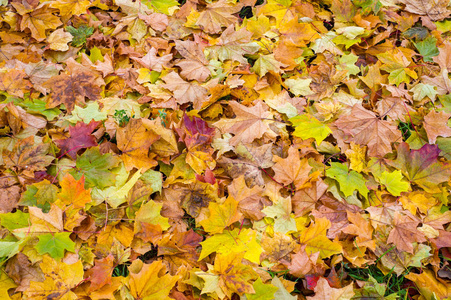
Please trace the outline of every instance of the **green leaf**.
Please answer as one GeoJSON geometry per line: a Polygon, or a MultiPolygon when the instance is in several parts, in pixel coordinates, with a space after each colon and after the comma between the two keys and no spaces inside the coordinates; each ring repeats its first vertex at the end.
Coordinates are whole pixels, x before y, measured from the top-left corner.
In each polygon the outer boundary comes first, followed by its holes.
{"type": "Polygon", "coordinates": [[[403,180],[403,176],[400,170],[394,170],[396,171],[389,173],[391,172],[384,171],[379,178],[378,177],[380,183],[384,185],[391,194],[395,196],[400,196],[402,192],[404,192],[408,191],[410,187],[409,183],[403,180]]]}
{"type": "Polygon", "coordinates": [[[365,180],[362,175],[354,171],[349,172],[349,171],[346,165],[334,162],[331,162],[331,168],[325,171],[327,176],[334,179],[338,181],[340,185],[340,189],[346,197],[351,196],[356,189],[367,199],[369,191],[365,184],[365,180]]]}
{"type": "Polygon", "coordinates": [[[121,164],[120,167],[110,171],[115,177],[115,186],[110,186],[104,189],[94,188],[91,193],[93,200],[97,203],[101,202],[106,201],[111,207],[116,208],[123,203],[127,201],[127,196],[129,192],[133,187],[141,176],[140,169],[129,179],[130,173],[126,171],[126,170],[123,164],[121,164]]]}
{"type": "Polygon", "coordinates": [[[61,113],[60,109],[56,107],[50,109],[46,107],[46,101],[39,99],[31,99],[33,100],[29,100],[21,101],[19,105],[24,106],[29,114],[30,113],[40,114],[46,117],[47,120],[50,121],[57,117],[61,113]]]}
{"type": "Polygon", "coordinates": [[[350,39],[343,35],[339,35],[332,39],[332,41],[337,45],[345,45],[346,50],[347,49],[351,47],[352,45],[357,44],[361,42],[361,38],[350,39]]]}
{"type": "Polygon", "coordinates": [[[27,190],[23,193],[19,203],[19,205],[26,206],[35,206],[41,208],[44,212],[48,212],[50,208],[50,204],[54,202],[58,193],[58,189],[55,185],[51,184],[48,180],[44,179],[43,181],[27,186],[27,190]]]}
{"type": "Polygon", "coordinates": [[[435,100],[437,93],[433,85],[426,84],[422,83],[418,83],[412,88],[409,91],[413,92],[413,99],[416,101],[420,101],[424,98],[427,97],[432,100],[435,100]]]}
{"type": "Polygon", "coordinates": [[[178,1],[174,0],[149,0],[151,1],[146,0],[148,1],[143,1],[143,2],[146,6],[150,8],[154,8],[159,12],[163,13],[167,15],[171,15],[174,11],[175,7],[179,5],[178,1]]]}
{"type": "Polygon", "coordinates": [[[107,119],[107,113],[103,112],[100,112],[99,106],[98,102],[94,101],[87,104],[88,105],[84,108],[78,107],[80,106],[75,106],[74,110],[72,112],[72,116],[66,120],[70,122],[75,124],[79,122],[80,121],[86,124],[89,124],[92,120],[97,121],[102,121],[107,119]]]}
{"type": "Polygon", "coordinates": [[[429,34],[429,32],[427,28],[425,27],[420,27],[416,26],[418,27],[413,27],[405,31],[405,32],[402,34],[408,38],[414,38],[420,40],[422,40],[426,38],[429,34]]]}
{"type": "Polygon", "coordinates": [[[315,138],[318,145],[332,132],[330,128],[312,116],[305,114],[302,115],[289,119],[295,127],[295,131],[293,133],[294,136],[302,138],[302,139],[315,138]]]}
{"type": "Polygon", "coordinates": [[[410,82],[410,78],[407,74],[405,69],[397,69],[392,71],[391,71],[388,77],[389,81],[390,84],[394,84],[398,86],[403,82],[408,83],[410,82]]]}
{"type": "Polygon", "coordinates": [[[443,32],[443,33],[447,32],[451,30],[451,20],[444,20],[439,22],[435,22],[433,23],[437,26],[437,30],[443,32]]]}
{"type": "Polygon", "coordinates": [[[12,213],[0,214],[0,222],[1,226],[9,230],[9,231],[13,231],[15,229],[27,227],[30,225],[29,220],[29,214],[23,212],[19,210],[15,211],[17,212],[12,213]]]}
{"type": "Polygon", "coordinates": [[[355,75],[359,73],[361,69],[355,65],[359,57],[351,53],[347,55],[344,55],[338,59],[339,63],[339,65],[337,65],[337,69],[340,70],[347,70],[349,75],[355,75]]]}
{"type": "Polygon", "coordinates": [[[271,284],[264,284],[261,279],[260,277],[254,282],[253,287],[255,291],[255,294],[246,294],[246,298],[249,300],[270,300],[274,299],[274,294],[279,289],[271,284]]]}
{"type": "Polygon", "coordinates": [[[163,177],[162,173],[151,169],[150,169],[143,173],[142,176],[139,178],[152,188],[153,192],[159,192],[161,193],[163,181],[163,177]]]}
{"type": "Polygon", "coordinates": [[[82,24],[79,28],[75,28],[71,26],[66,26],[66,31],[68,31],[73,37],[72,41],[72,45],[76,47],[79,47],[86,43],[86,39],[94,33],[94,28],[88,27],[82,24]]]}
{"type": "Polygon", "coordinates": [[[5,257],[10,258],[17,254],[19,251],[19,247],[22,242],[23,241],[8,241],[0,240],[0,258],[5,257]]]}
{"type": "Polygon", "coordinates": [[[415,47],[418,49],[419,53],[423,56],[423,60],[426,62],[433,62],[432,57],[438,56],[439,52],[439,51],[436,45],[437,40],[436,39],[436,38],[432,36],[428,36],[427,38],[417,43],[414,43],[415,47]]]}
{"type": "Polygon", "coordinates": [[[37,250],[40,255],[47,253],[54,259],[59,259],[64,257],[64,249],[71,252],[75,252],[75,244],[70,238],[70,232],[59,232],[55,233],[51,233],[45,234],[38,236],[39,242],[35,245],[35,249],[37,250]]]}
{"type": "Polygon", "coordinates": [[[383,6],[383,5],[380,1],[368,0],[353,0],[352,3],[356,6],[361,7],[361,11],[359,13],[363,15],[367,15],[370,13],[374,13],[374,15],[377,15],[379,11],[383,6]]]}
{"type": "Polygon", "coordinates": [[[448,138],[438,137],[436,143],[439,148],[441,151],[440,155],[444,157],[448,160],[451,160],[451,138],[448,138]]]}
{"type": "Polygon", "coordinates": [[[98,147],[94,147],[86,150],[81,156],[77,156],[76,167],[79,170],[74,170],[70,172],[77,180],[84,174],[85,178],[85,183],[87,187],[98,187],[102,189],[108,186],[114,185],[115,181],[115,174],[111,173],[110,169],[117,167],[121,160],[111,154],[101,154],[98,147]]]}

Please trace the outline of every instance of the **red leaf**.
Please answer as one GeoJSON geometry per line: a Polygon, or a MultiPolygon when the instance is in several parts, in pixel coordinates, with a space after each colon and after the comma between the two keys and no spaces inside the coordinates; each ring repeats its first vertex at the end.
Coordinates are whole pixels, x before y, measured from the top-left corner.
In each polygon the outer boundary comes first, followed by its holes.
{"type": "Polygon", "coordinates": [[[90,147],[97,146],[96,138],[91,134],[96,127],[101,123],[97,121],[92,121],[88,124],[81,122],[79,122],[74,126],[69,127],[70,138],[66,139],[55,140],[55,142],[61,150],[62,155],[66,154],[72,158],[76,160],[76,155],[79,150],[90,147]]]}

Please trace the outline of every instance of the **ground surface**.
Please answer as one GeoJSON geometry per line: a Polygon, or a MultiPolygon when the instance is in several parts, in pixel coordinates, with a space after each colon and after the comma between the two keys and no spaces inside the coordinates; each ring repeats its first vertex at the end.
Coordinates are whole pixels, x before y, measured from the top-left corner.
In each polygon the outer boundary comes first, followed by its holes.
{"type": "Polygon", "coordinates": [[[242,299],[450,299],[451,214],[449,210],[451,130],[451,83],[448,73],[451,69],[451,8],[447,0],[414,0],[250,1],[100,0],[0,1],[0,299],[242,299]]]}

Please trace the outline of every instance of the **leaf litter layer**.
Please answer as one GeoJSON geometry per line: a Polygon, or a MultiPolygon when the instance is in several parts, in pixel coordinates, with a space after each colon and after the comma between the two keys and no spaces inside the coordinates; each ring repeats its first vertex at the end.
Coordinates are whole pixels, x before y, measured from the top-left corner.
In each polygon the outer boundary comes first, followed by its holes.
{"type": "Polygon", "coordinates": [[[451,214],[449,210],[451,129],[451,79],[451,26],[449,0],[384,1],[350,0],[313,1],[279,0],[256,1],[94,0],[0,1],[0,299],[295,299],[450,299],[451,214]]]}

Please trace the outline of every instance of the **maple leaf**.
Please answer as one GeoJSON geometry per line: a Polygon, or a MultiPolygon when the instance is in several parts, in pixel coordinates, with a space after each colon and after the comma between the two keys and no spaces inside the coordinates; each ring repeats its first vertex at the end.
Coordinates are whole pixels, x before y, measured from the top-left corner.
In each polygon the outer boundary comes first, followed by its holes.
{"type": "Polygon", "coordinates": [[[64,16],[80,15],[86,12],[87,9],[91,6],[91,2],[88,0],[77,1],[75,0],[58,0],[58,1],[51,2],[50,7],[55,8],[59,10],[61,15],[64,16]]]}
{"type": "Polygon", "coordinates": [[[326,175],[337,180],[340,184],[340,189],[346,197],[351,196],[356,189],[367,199],[369,191],[365,184],[365,181],[362,175],[354,171],[349,171],[346,165],[341,164],[333,162],[328,170],[326,170],[326,175]]]}
{"type": "Polygon", "coordinates": [[[394,212],[394,228],[391,230],[387,240],[388,243],[394,243],[400,251],[406,251],[413,254],[413,247],[412,243],[416,242],[420,243],[426,241],[424,234],[417,230],[417,228],[419,221],[407,215],[404,215],[399,212],[394,212]]]}
{"type": "Polygon", "coordinates": [[[390,161],[389,163],[400,170],[409,181],[416,184],[428,192],[433,192],[438,190],[437,185],[447,180],[451,174],[451,171],[448,165],[444,165],[438,161],[438,158],[440,151],[437,146],[427,144],[417,150],[410,150],[409,144],[401,143],[397,149],[398,156],[395,161],[390,161]]]}
{"type": "Polygon", "coordinates": [[[49,297],[54,297],[62,299],[75,299],[77,298],[76,294],[72,291],[83,279],[83,266],[81,260],[71,264],[57,261],[44,254],[41,264],[40,262],[40,268],[44,274],[45,279],[43,282],[31,281],[28,289],[24,293],[27,297],[37,299],[45,299],[49,297]]]}
{"type": "Polygon", "coordinates": [[[400,2],[406,4],[405,10],[415,14],[428,16],[431,20],[436,21],[441,20],[447,17],[451,14],[451,11],[447,9],[448,3],[443,0],[426,1],[420,0],[415,0],[411,1],[401,0],[400,2]]]}
{"type": "Polygon", "coordinates": [[[368,154],[371,156],[383,156],[392,151],[391,142],[396,141],[401,139],[401,134],[396,127],[390,122],[380,119],[372,112],[363,108],[361,104],[355,104],[350,115],[340,117],[335,123],[338,128],[351,136],[351,140],[358,144],[364,145],[368,145],[368,154]]]}
{"type": "Polygon", "coordinates": [[[12,168],[19,172],[23,172],[31,175],[35,171],[45,170],[46,167],[54,160],[54,156],[47,155],[50,149],[50,144],[35,144],[33,136],[20,140],[14,145],[14,147],[10,153],[4,153],[3,160],[5,164],[6,168],[12,168]]]}
{"type": "Polygon", "coordinates": [[[100,98],[100,94],[101,90],[100,86],[105,84],[102,78],[98,74],[79,64],[72,59],[68,59],[66,73],[50,78],[43,86],[52,90],[51,98],[47,104],[50,109],[61,104],[65,104],[67,111],[72,111],[76,103],[84,103],[86,97],[92,100],[96,100],[100,98]]]}
{"type": "Polygon", "coordinates": [[[120,160],[116,157],[109,154],[102,155],[97,147],[89,149],[80,156],[77,159],[76,165],[77,169],[70,173],[76,178],[81,177],[81,174],[84,174],[86,182],[89,186],[96,186],[100,188],[104,188],[114,184],[116,176],[108,171],[115,167],[119,164],[120,160]],[[80,176],[75,176],[75,174],[80,174],[80,176]]]}
{"type": "Polygon", "coordinates": [[[86,274],[91,283],[90,288],[91,291],[97,290],[106,285],[112,283],[112,279],[111,275],[114,268],[113,264],[114,262],[114,258],[112,254],[109,254],[108,256],[102,259],[97,259],[94,265],[86,274]]]}
{"type": "Polygon", "coordinates": [[[448,120],[451,116],[451,114],[446,113],[442,111],[440,112],[430,111],[424,118],[424,127],[427,133],[430,144],[435,144],[437,136],[447,137],[451,136],[451,128],[447,124],[448,120]]]}
{"type": "Polygon", "coordinates": [[[6,72],[0,72],[0,89],[6,92],[11,95],[16,96],[23,98],[24,96],[24,91],[28,90],[32,87],[29,81],[25,79],[26,75],[24,71],[14,69],[6,72]]]}
{"type": "Polygon", "coordinates": [[[160,212],[163,204],[156,203],[152,200],[151,200],[145,204],[140,208],[136,214],[136,219],[137,223],[134,224],[139,225],[139,221],[140,222],[148,223],[154,225],[159,225],[163,230],[167,230],[170,226],[167,218],[161,216],[160,212]]]}
{"type": "Polygon", "coordinates": [[[243,28],[236,30],[234,25],[230,25],[226,30],[224,30],[218,40],[218,43],[214,46],[210,47],[213,53],[211,54],[213,57],[217,57],[220,61],[232,60],[245,64],[248,62],[244,56],[246,54],[253,54],[259,50],[260,46],[255,42],[251,42],[252,33],[243,28]]]}
{"type": "Polygon", "coordinates": [[[302,139],[315,138],[318,145],[332,132],[329,127],[310,115],[305,114],[291,118],[290,117],[290,122],[292,122],[295,127],[295,130],[293,134],[295,136],[302,138],[302,139]]]}
{"type": "Polygon", "coordinates": [[[451,289],[449,285],[445,284],[438,280],[434,274],[432,270],[426,270],[420,274],[413,274],[413,273],[406,275],[406,279],[407,278],[416,284],[422,296],[431,298],[434,297],[442,299],[448,298],[451,294],[451,289]]]}
{"type": "Polygon", "coordinates": [[[274,54],[271,54],[267,55],[261,55],[255,62],[251,69],[253,71],[261,77],[268,73],[268,72],[279,73],[281,72],[281,67],[285,67],[288,66],[284,64],[275,59],[274,54]]]}
{"type": "Polygon", "coordinates": [[[165,255],[168,261],[172,264],[177,268],[188,265],[198,266],[202,263],[198,263],[199,252],[197,250],[202,240],[202,236],[196,233],[192,229],[188,231],[182,232],[175,231],[174,234],[167,235],[161,239],[158,243],[158,255],[165,255]]]}
{"type": "Polygon", "coordinates": [[[330,241],[326,236],[326,231],[331,225],[330,221],[325,218],[317,218],[314,223],[312,222],[308,228],[305,228],[300,231],[300,243],[306,245],[305,251],[309,254],[312,254],[319,251],[320,255],[320,258],[324,258],[332,256],[333,254],[342,253],[342,247],[338,243],[330,241]]]}
{"type": "Polygon", "coordinates": [[[245,182],[244,175],[242,175],[237,178],[236,177],[228,188],[229,193],[238,203],[238,208],[241,213],[245,216],[254,220],[258,220],[264,217],[266,215],[262,211],[265,202],[263,196],[262,197],[263,190],[260,186],[256,185],[251,188],[248,188],[245,182]]]}
{"type": "Polygon", "coordinates": [[[211,72],[209,68],[207,67],[209,63],[204,54],[200,45],[194,42],[190,41],[182,41],[176,40],[176,49],[185,59],[177,62],[176,65],[179,66],[182,70],[180,74],[189,80],[196,80],[200,82],[203,82],[210,76],[211,72]]]}
{"type": "Polygon", "coordinates": [[[215,161],[211,155],[213,154],[213,149],[208,145],[211,143],[212,137],[215,131],[214,128],[210,128],[207,123],[199,118],[195,117],[194,116],[192,121],[186,114],[183,118],[182,128],[176,130],[180,136],[180,140],[184,141],[187,147],[186,161],[193,169],[197,174],[201,174],[207,169],[214,169],[215,165],[215,161]]]}
{"type": "Polygon", "coordinates": [[[274,295],[278,288],[271,284],[264,284],[261,279],[260,276],[253,284],[253,288],[255,292],[254,294],[246,294],[246,298],[250,300],[270,300],[274,299],[274,295]]]}
{"type": "Polygon", "coordinates": [[[39,242],[35,246],[35,248],[38,252],[40,254],[48,253],[52,258],[59,259],[64,257],[64,249],[71,252],[75,252],[75,243],[69,238],[70,232],[58,232],[56,233],[51,233],[40,235],[38,236],[39,242]]]}
{"type": "Polygon", "coordinates": [[[174,286],[179,278],[179,275],[173,276],[167,273],[166,268],[161,261],[155,261],[150,264],[146,264],[139,260],[135,260],[128,268],[130,273],[127,279],[127,284],[133,297],[141,299],[162,299],[167,300],[171,299],[168,295],[173,286],[174,286]]]}
{"type": "Polygon", "coordinates": [[[224,255],[219,254],[217,259],[215,261],[213,272],[219,275],[219,281],[218,283],[223,292],[224,292],[230,299],[233,293],[237,293],[238,295],[242,295],[245,293],[256,293],[252,285],[249,281],[258,277],[256,272],[249,266],[245,265],[241,263],[242,258],[242,254],[238,255],[234,254],[224,255]]]}
{"type": "Polygon", "coordinates": [[[195,109],[201,109],[207,95],[207,90],[203,87],[193,82],[188,82],[184,80],[175,72],[171,72],[162,79],[167,83],[163,85],[163,87],[173,92],[174,96],[177,100],[180,105],[185,103],[192,102],[195,109]]]}
{"type": "Polygon", "coordinates": [[[51,33],[47,39],[47,41],[50,45],[49,46],[51,50],[60,51],[65,51],[69,50],[69,46],[66,44],[72,41],[72,36],[70,33],[66,32],[62,29],[58,29],[51,33]]]}
{"type": "Polygon", "coordinates": [[[418,76],[417,73],[413,70],[408,67],[413,62],[408,58],[399,50],[397,51],[389,52],[378,54],[377,56],[382,63],[381,70],[385,70],[391,74],[388,76],[389,82],[398,85],[403,82],[407,83],[410,81],[410,77],[417,80],[418,76]]]}
{"type": "Polygon", "coordinates": [[[200,261],[212,253],[215,252],[223,254],[237,253],[245,252],[244,258],[255,263],[260,263],[260,255],[263,251],[262,248],[256,238],[257,232],[251,229],[234,229],[233,231],[229,230],[225,232],[211,236],[201,243],[202,249],[199,259],[200,261]]]}
{"type": "Polygon", "coordinates": [[[161,57],[157,56],[157,51],[156,49],[152,47],[149,51],[144,57],[140,58],[136,57],[132,57],[132,58],[146,68],[160,72],[163,70],[163,67],[168,68],[170,68],[171,65],[169,63],[172,59],[172,54],[168,54],[161,57]]]}
{"type": "Polygon", "coordinates": [[[280,2],[275,0],[270,0],[262,7],[261,14],[274,17],[276,20],[276,26],[279,27],[283,24],[288,22],[295,18],[297,18],[297,14],[295,9],[292,5],[292,1],[284,1],[280,2]]]}
{"type": "Polygon", "coordinates": [[[83,208],[87,203],[91,202],[91,189],[86,190],[84,187],[85,181],[84,176],[77,180],[69,173],[67,173],[60,182],[61,192],[57,194],[57,198],[63,202],[67,206],[71,205],[75,208],[83,208]]]}
{"type": "Polygon", "coordinates": [[[218,233],[222,233],[225,228],[240,220],[242,216],[237,210],[238,202],[229,196],[222,204],[217,204],[213,202],[210,202],[209,207],[209,213],[208,218],[204,219],[200,223],[206,231],[212,234],[218,233]]]}
{"type": "Polygon", "coordinates": [[[386,171],[383,172],[379,177],[380,183],[384,185],[391,194],[395,196],[400,196],[402,192],[405,192],[409,190],[410,186],[408,182],[402,181],[403,177],[400,170],[395,170],[394,172],[390,173],[386,171]]]}
{"type": "Polygon", "coordinates": [[[330,287],[328,280],[323,277],[321,277],[318,281],[317,285],[314,289],[316,295],[312,297],[307,297],[307,299],[316,300],[350,300],[354,296],[353,285],[352,283],[345,287],[340,289],[330,287]]]}
{"type": "Polygon", "coordinates": [[[240,142],[245,144],[250,143],[256,139],[261,138],[265,135],[270,138],[274,138],[277,136],[270,128],[268,123],[272,120],[272,114],[267,110],[267,106],[260,101],[251,108],[249,108],[234,101],[228,103],[232,108],[236,116],[234,119],[224,119],[214,123],[214,126],[218,127],[223,133],[233,133],[235,136],[230,139],[230,144],[234,146],[238,145],[240,142]]]}
{"type": "Polygon", "coordinates": [[[298,150],[291,146],[288,151],[288,157],[284,159],[280,157],[275,156],[273,160],[274,160],[275,164],[272,168],[275,172],[274,179],[283,184],[286,185],[293,183],[297,190],[307,186],[305,185],[309,179],[309,172],[313,169],[309,165],[306,157],[301,160],[299,158],[299,154],[298,150]]]}
{"type": "Polygon", "coordinates": [[[329,186],[322,181],[313,181],[310,187],[303,188],[299,190],[297,190],[292,198],[292,202],[293,210],[296,216],[301,216],[307,214],[315,208],[317,202],[320,198],[326,191],[329,186]]]}
{"type": "Polygon", "coordinates": [[[295,253],[291,255],[291,261],[289,266],[290,274],[298,277],[302,277],[314,270],[316,266],[316,263],[319,257],[319,251],[309,256],[305,251],[305,245],[300,251],[295,253]]]}
{"type": "Polygon", "coordinates": [[[131,170],[133,167],[140,168],[144,171],[157,164],[149,154],[149,150],[152,143],[153,143],[160,138],[152,131],[148,130],[142,121],[142,119],[131,119],[125,127],[118,129],[116,138],[117,140],[118,149],[122,151],[121,159],[123,160],[125,165],[128,170],[131,170]]]}
{"type": "Polygon", "coordinates": [[[231,159],[223,157],[217,161],[223,165],[231,177],[237,177],[241,175],[244,175],[247,184],[251,186],[255,185],[263,185],[264,182],[261,169],[269,168],[274,164],[272,160],[273,156],[271,152],[271,144],[262,145],[262,146],[247,145],[245,146],[241,144],[237,147],[237,153],[240,157],[240,159],[231,159]]]}
{"type": "Polygon", "coordinates": [[[199,27],[203,30],[208,33],[214,34],[220,32],[222,27],[227,27],[232,24],[235,24],[237,20],[237,17],[232,15],[240,11],[242,5],[232,5],[228,3],[224,0],[221,0],[216,2],[208,4],[205,10],[200,13],[192,12],[190,16],[188,16],[188,20],[191,18],[195,18],[192,26],[199,27]]]}
{"type": "Polygon", "coordinates": [[[62,25],[61,19],[52,14],[57,10],[51,9],[44,3],[34,9],[29,9],[22,4],[18,2],[13,4],[14,7],[17,11],[22,17],[20,24],[20,28],[23,32],[27,27],[31,32],[32,37],[38,41],[42,41],[46,38],[45,29],[54,29],[62,25]]]}
{"type": "Polygon", "coordinates": [[[276,203],[271,206],[266,207],[261,211],[269,217],[274,218],[274,232],[280,232],[286,234],[292,231],[296,231],[296,225],[295,221],[291,216],[292,207],[291,206],[291,198],[280,198],[277,203],[276,203]]]}
{"type": "Polygon", "coordinates": [[[80,122],[73,126],[69,127],[69,131],[70,137],[66,139],[56,140],[54,141],[58,146],[61,150],[62,154],[66,154],[75,159],[78,151],[81,149],[97,146],[97,142],[95,136],[91,135],[91,134],[100,123],[92,120],[89,124],[87,124],[80,122]]]}

